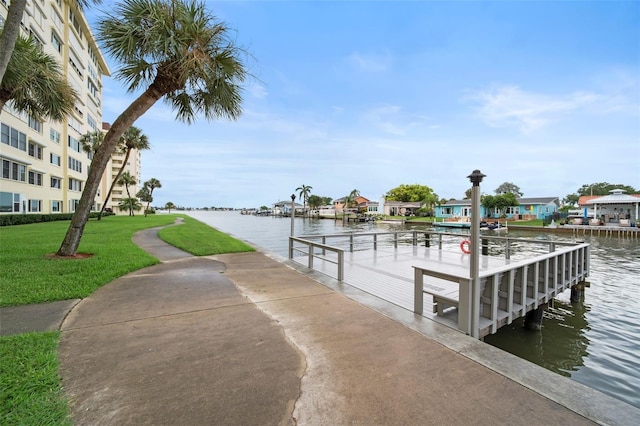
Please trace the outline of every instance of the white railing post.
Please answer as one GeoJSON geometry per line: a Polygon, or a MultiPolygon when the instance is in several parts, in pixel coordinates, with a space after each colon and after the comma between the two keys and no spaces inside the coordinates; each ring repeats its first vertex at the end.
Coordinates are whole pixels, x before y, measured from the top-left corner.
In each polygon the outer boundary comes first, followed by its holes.
{"type": "Polygon", "coordinates": [[[350,243],[349,241],[350,248],[350,252],[353,252],[354,239],[354,235],[352,233],[350,236],[350,243]]]}
{"type": "Polygon", "coordinates": [[[373,237],[373,249],[376,250],[377,250],[377,234],[374,234],[373,237]]]}
{"type": "Polygon", "coordinates": [[[424,296],[423,289],[424,289],[423,285],[424,281],[422,269],[414,267],[414,313],[421,315],[423,314],[423,300],[424,296]]]}
{"type": "Polygon", "coordinates": [[[340,250],[336,253],[338,253],[338,281],[342,282],[344,279],[344,250],[340,250]]]}
{"type": "Polygon", "coordinates": [[[472,318],[476,316],[479,312],[472,312],[473,300],[472,288],[473,286],[473,280],[469,278],[459,278],[459,292],[458,315],[458,326],[461,331],[473,337],[478,337],[477,326],[475,332],[473,329],[473,323],[472,318]]]}
{"type": "Polygon", "coordinates": [[[294,242],[293,241],[293,237],[290,236],[289,239],[289,259],[293,259],[293,246],[294,242]]]}

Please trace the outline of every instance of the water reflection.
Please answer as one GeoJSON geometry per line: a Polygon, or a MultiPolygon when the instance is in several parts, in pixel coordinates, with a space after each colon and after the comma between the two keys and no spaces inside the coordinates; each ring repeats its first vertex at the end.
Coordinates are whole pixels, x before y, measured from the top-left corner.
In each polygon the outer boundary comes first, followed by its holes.
{"type": "Polygon", "coordinates": [[[543,326],[541,331],[533,331],[525,329],[523,317],[508,326],[502,327],[496,334],[485,337],[485,342],[560,374],[569,377],[584,365],[584,359],[588,357],[589,339],[586,334],[589,329],[586,315],[590,308],[582,303],[567,304],[556,300],[553,307],[549,307],[544,313],[543,320],[543,326]]]}

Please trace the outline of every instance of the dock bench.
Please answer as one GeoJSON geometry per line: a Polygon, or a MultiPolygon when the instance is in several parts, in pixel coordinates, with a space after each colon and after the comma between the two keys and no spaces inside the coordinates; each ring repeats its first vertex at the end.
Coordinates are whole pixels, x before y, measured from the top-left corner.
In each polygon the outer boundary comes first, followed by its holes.
{"type": "Polygon", "coordinates": [[[433,300],[433,312],[441,316],[444,315],[444,311],[450,308],[458,308],[459,302],[459,293],[458,286],[446,281],[435,278],[432,278],[423,284],[423,293],[431,295],[433,300]]]}

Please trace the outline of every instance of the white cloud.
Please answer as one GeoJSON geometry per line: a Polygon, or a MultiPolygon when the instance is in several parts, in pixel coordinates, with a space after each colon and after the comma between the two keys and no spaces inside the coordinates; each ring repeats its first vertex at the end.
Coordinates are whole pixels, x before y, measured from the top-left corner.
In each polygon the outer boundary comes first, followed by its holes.
{"type": "Polygon", "coordinates": [[[478,115],[484,122],[493,127],[515,127],[524,133],[530,133],[558,119],[560,115],[583,109],[597,102],[600,97],[594,93],[584,92],[576,92],[565,95],[556,96],[525,91],[516,86],[502,86],[472,94],[469,98],[480,103],[478,115]]]}

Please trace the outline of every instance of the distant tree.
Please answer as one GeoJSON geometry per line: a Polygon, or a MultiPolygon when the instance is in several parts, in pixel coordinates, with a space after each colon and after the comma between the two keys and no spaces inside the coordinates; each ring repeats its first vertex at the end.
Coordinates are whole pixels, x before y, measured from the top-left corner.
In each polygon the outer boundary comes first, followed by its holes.
{"type": "Polygon", "coordinates": [[[424,208],[428,214],[433,214],[435,206],[440,204],[438,203],[440,203],[438,195],[434,193],[430,193],[422,200],[421,201],[421,208],[424,208]]]}
{"type": "Polygon", "coordinates": [[[19,36],[16,42],[14,52],[9,61],[6,72],[0,82],[0,111],[2,111],[6,102],[13,101],[12,106],[16,111],[30,115],[39,120],[50,118],[58,121],[72,113],[78,94],[68,82],[62,71],[60,64],[54,57],[43,52],[42,47],[31,37],[19,36]]]}
{"type": "Polygon", "coordinates": [[[600,182],[602,183],[585,184],[577,190],[578,195],[582,196],[593,195],[597,195],[602,196],[609,195],[611,190],[616,189],[622,189],[628,194],[634,194],[640,192],[631,186],[620,184],[610,184],[606,182],[600,182]]]}
{"type": "Polygon", "coordinates": [[[264,205],[260,207],[260,210],[263,211],[269,210],[270,209],[266,206],[264,205]]]}
{"type": "Polygon", "coordinates": [[[504,183],[499,186],[499,187],[495,189],[495,194],[504,194],[511,193],[515,195],[517,199],[523,196],[523,194],[518,186],[512,183],[508,182],[504,182],[504,183]]]}
{"type": "Polygon", "coordinates": [[[472,197],[472,188],[469,188],[469,189],[465,191],[465,194],[463,199],[471,199],[472,197]]]}
{"type": "MultiPolygon", "coordinates": [[[[360,196],[360,194],[359,190],[355,189],[351,191],[349,195],[344,198],[343,210],[343,214],[349,208],[357,207],[357,203],[356,198],[360,196]]],[[[345,218],[345,216],[342,217],[345,218]]]]}
{"type": "Polygon", "coordinates": [[[176,208],[175,204],[172,202],[167,202],[164,207],[167,211],[168,209],[168,213],[171,213],[171,210],[176,208]]]}
{"type": "Polygon", "coordinates": [[[575,194],[569,194],[562,200],[562,204],[570,206],[574,206],[578,204],[579,196],[580,195],[573,193],[575,194]]]}
{"type": "Polygon", "coordinates": [[[120,168],[119,169],[110,186],[107,194],[105,198],[105,202],[98,216],[98,220],[100,220],[105,208],[114,188],[127,165],[131,153],[134,149],[141,150],[149,149],[149,144],[147,136],[138,128],[134,126],[132,126],[125,130],[120,139],[116,148],[116,149],[125,154],[125,157],[120,168]]]}
{"type": "Polygon", "coordinates": [[[408,184],[401,184],[401,185],[388,191],[384,196],[385,200],[391,201],[408,202],[422,202],[435,192],[429,187],[424,185],[414,184],[406,185],[408,184]]]}
{"type": "Polygon", "coordinates": [[[310,209],[314,210],[318,208],[322,205],[322,199],[320,196],[314,195],[310,195],[308,198],[308,202],[310,209]]]}
{"type": "Polygon", "coordinates": [[[310,191],[312,187],[303,184],[294,191],[298,191],[299,196],[303,201],[303,218],[306,213],[306,207],[309,196],[310,191]]]}
{"type": "Polygon", "coordinates": [[[144,182],[143,186],[140,191],[138,191],[137,197],[142,201],[147,203],[145,208],[144,215],[146,218],[149,208],[150,202],[154,201],[153,200],[153,191],[158,188],[161,188],[162,186],[159,180],[155,178],[152,178],[144,182]]]}
{"type": "Polygon", "coordinates": [[[134,216],[133,211],[139,211],[142,207],[142,206],[136,198],[134,198],[128,197],[121,200],[118,206],[121,210],[127,210],[129,211],[131,216],[134,216]]]}
{"type": "MultiPolygon", "coordinates": [[[[131,198],[131,196],[129,188],[130,185],[134,185],[138,184],[136,178],[127,171],[123,173],[120,177],[117,182],[120,185],[124,185],[127,193],[128,198],[131,198]]],[[[129,210],[129,215],[133,217],[134,214],[132,209],[129,210]]]]}
{"type": "Polygon", "coordinates": [[[490,211],[498,210],[501,217],[505,214],[504,212],[507,207],[515,206],[519,205],[515,194],[511,193],[503,193],[503,194],[492,196],[494,195],[485,195],[481,196],[481,205],[490,211]]]}

